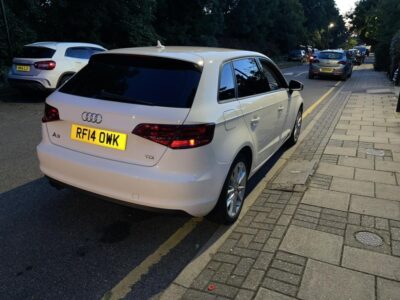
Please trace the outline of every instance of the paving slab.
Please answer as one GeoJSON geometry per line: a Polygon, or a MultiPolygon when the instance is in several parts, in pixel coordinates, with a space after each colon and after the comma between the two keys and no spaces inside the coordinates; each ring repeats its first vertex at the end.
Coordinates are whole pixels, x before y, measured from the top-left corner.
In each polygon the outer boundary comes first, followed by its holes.
{"type": "Polygon", "coordinates": [[[324,154],[340,155],[347,156],[356,156],[357,148],[351,147],[341,147],[327,146],[325,149],[324,154]]]}
{"type": "Polygon", "coordinates": [[[343,166],[332,164],[321,162],[318,166],[316,173],[326,175],[338,177],[349,178],[351,179],[354,178],[354,168],[352,167],[343,166]]]}
{"type": "Polygon", "coordinates": [[[395,300],[400,298],[400,282],[397,282],[381,278],[377,278],[377,300],[395,300]]]}
{"type": "Polygon", "coordinates": [[[391,219],[400,220],[400,202],[398,201],[389,200],[353,195],[351,196],[349,211],[353,212],[368,215],[391,219]]]}
{"type": "Polygon", "coordinates": [[[348,193],[359,195],[370,196],[374,196],[374,183],[365,181],[354,180],[336,177],[333,177],[330,187],[330,190],[348,193]]]}
{"type": "Polygon", "coordinates": [[[255,300],[267,300],[265,299],[272,300],[295,300],[295,298],[284,295],[268,289],[262,288],[260,288],[254,299],[255,300]]]}
{"type": "Polygon", "coordinates": [[[396,185],[396,180],[395,176],[393,172],[381,171],[355,168],[355,179],[358,180],[375,182],[380,183],[384,183],[389,184],[396,185]]]}
{"type": "Polygon", "coordinates": [[[343,237],[311,229],[291,225],[289,228],[285,236],[279,249],[288,252],[334,264],[338,264],[340,260],[340,256],[343,242],[343,237]]]}
{"type": "Polygon", "coordinates": [[[359,138],[358,137],[357,135],[350,135],[338,134],[334,134],[331,136],[331,140],[340,140],[349,141],[353,141],[357,142],[359,138]]]}
{"type": "Polygon", "coordinates": [[[376,196],[383,199],[388,199],[398,201],[400,201],[400,186],[395,185],[391,185],[380,183],[376,183],[376,196]]]}
{"type": "Polygon", "coordinates": [[[380,137],[360,136],[359,140],[360,142],[364,142],[381,143],[388,143],[388,138],[382,137],[380,137]]]}
{"type": "Polygon", "coordinates": [[[334,191],[324,190],[325,189],[310,188],[304,195],[301,202],[305,204],[316,206],[329,208],[338,210],[347,211],[349,206],[350,197],[350,193],[343,193],[334,191]]]}
{"type": "Polygon", "coordinates": [[[344,267],[375,275],[399,281],[400,279],[400,259],[389,255],[351,247],[347,246],[344,246],[342,264],[344,267]]]}
{"type": "Polygon", "coordinates": [[[316,160],[309,161],[307,160],[296,160],[288,163],[276,178],[271,185],[272,189],[278,189],[290,191],[294,190],[296,186],[304,186],[305,190],[305,185],[309,178],[314,172],[317,164],[316,160]]]}
{"type": "Polygon", "coordinates": [[[310,260],[307,263],[305,271],[298,295],[298,298],[306,300],[317,300],[324,299],[328,300],[345,299],[361,299],[366,300],[371,299],[375,299],[375,281],[373,276],[335,266],[321,262],[310,260]]]}
{"type": "Polygon", "coordinates": [[[388,171],[395,172],[400,172],[400,162],[388,161],[381,161],[377,160],[375,163],[375,166],[376,170],[388,171]]]}
{"type": "Polygon", "coordinates": [[[373,136],[373,132],[368,130],[348,130],[347,133],[347,135],[352,136],[367,136],[371,137],[373,136]]]}
{"type": "Polygon", "coordinates": [[[400,151],[400,149],[399,145],[388,144],[384,143],[375,143],[375,147],[376,149],[380,149],[396,151],[400,151]]]}
{"type": "Polygon", "coordinates": [[[338,165],[348,166],[352,167],[368,169],[374,169],[374,160],[372,160],[361,158],[352,157],[340,156],[339,158],[338,165]]]}

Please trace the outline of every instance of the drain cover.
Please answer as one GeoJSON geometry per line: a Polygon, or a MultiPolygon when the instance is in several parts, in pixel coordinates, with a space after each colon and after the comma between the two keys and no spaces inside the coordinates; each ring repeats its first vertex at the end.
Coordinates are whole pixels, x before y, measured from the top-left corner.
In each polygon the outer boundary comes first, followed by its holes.
{"type": "Polygon", "coordinates": [[[378,235],[374,233],[366,231],[360,231],[355,234],[355,238],[361,243],[368,246],[377,247],[383,244],[383,239],[378,235]]]}
{"type": "Polygon", "coordinates": [[[384,156],[385,152],[384,154],[384,150],[368,149],[366,149],[366,154],[370,155],[379,156],[384,156]]]}

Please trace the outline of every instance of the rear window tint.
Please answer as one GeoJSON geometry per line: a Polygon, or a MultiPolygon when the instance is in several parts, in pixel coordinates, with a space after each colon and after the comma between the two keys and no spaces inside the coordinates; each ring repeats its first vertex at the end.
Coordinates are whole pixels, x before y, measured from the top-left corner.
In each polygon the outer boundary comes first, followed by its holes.
{"type": "Polygon", "coordinates": [[[60,90],[60,92],[86,97],[119,102],[168,107],[186,108],[190,108],[197,90],[201,75],[201,68],[197,65],[193,63],[172,59],[143,56],[107,54],[95,55],[90,59],[89,64],[68,81],[60,90]]]}
{"type": "Polygon", "coordinates": [[[43,47],[25,46],[22,51],[22,56],[20,57],[27,58],[52,58],[55,52],[55,50],[50,48],[43,47]]]}
{"type": "Polygon", "coordinates": [[[318,54],[318,58],[323,59],[339,59],[343,58],[343,53],[333,52],[321,52],[318,54]]]}
{"type": "Polygon", "coordinates": [[[83,59],[89,59],[92,55],[93,54],[98,52],[102,52],[104,51],[103,49],[86,47],[71,47],[66,50],[65,55],[67,57],[83,59]]]}

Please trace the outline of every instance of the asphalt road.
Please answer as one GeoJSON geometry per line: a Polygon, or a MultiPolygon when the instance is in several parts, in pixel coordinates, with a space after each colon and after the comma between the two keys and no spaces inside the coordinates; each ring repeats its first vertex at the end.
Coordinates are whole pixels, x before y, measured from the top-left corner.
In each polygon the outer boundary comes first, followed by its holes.
{"type": "MultiPolygon", "coordinates": [[[[99,299],[109,291],[190,219],[189,215],[146,212],[108,202],[70,190],[56,190],[49,185],[38,169],[35,148],[40,140],[40,120],[44,106],[40,98],[16,98],[3,96],[0,102],[0,259],[0,299],[99,299]]],[[[205,218],[195,229],[145,274],[127,295],[126,299],[147,299],[165,289],[168,285],[207,242],[220,226],[205,218]]],[[[307,75],[307,65],[284,69],[287,78],[301,80],[306,86],[302,93],[305,103],[305,110],[336,84],[336,80],[308,80],[307,75]]],[[[250,188],[254,188],[284,151],[282,148],[252,179],[249,184],[250,188]]]]}

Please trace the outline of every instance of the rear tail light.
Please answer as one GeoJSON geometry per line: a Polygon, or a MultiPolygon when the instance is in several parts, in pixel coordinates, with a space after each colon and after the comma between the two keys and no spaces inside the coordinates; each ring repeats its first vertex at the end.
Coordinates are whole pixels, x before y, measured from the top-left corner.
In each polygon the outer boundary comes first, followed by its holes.
{"type": "Polygon", "coordinates": [[[34,67],[37,69],[46,70],[53,70],[56,66],[56,62],[54,61],[42,61],[34,63],[34,67]]]}
{"type": "Polygon", "coordinates": [[[166,146],[173,149],[183,149],[199,147],[210,143],[213,139],[215,124],[186,125],[175,125],[153,124],[138,124],[132,132],[132,133],[141,137],[166,146]]]}
{"type": "Polygon", "coordinates": [[[59,116],[59,112],[58,109],[46,103],[45,106],[44,116],[42,117],[42,121],[43,123],[60,120],[59,116]]]}
{"type": "Polygon", "coordinates": [[[346,61],[339,61],[338,64],[345,65],[346,65],[346,61]]]}

